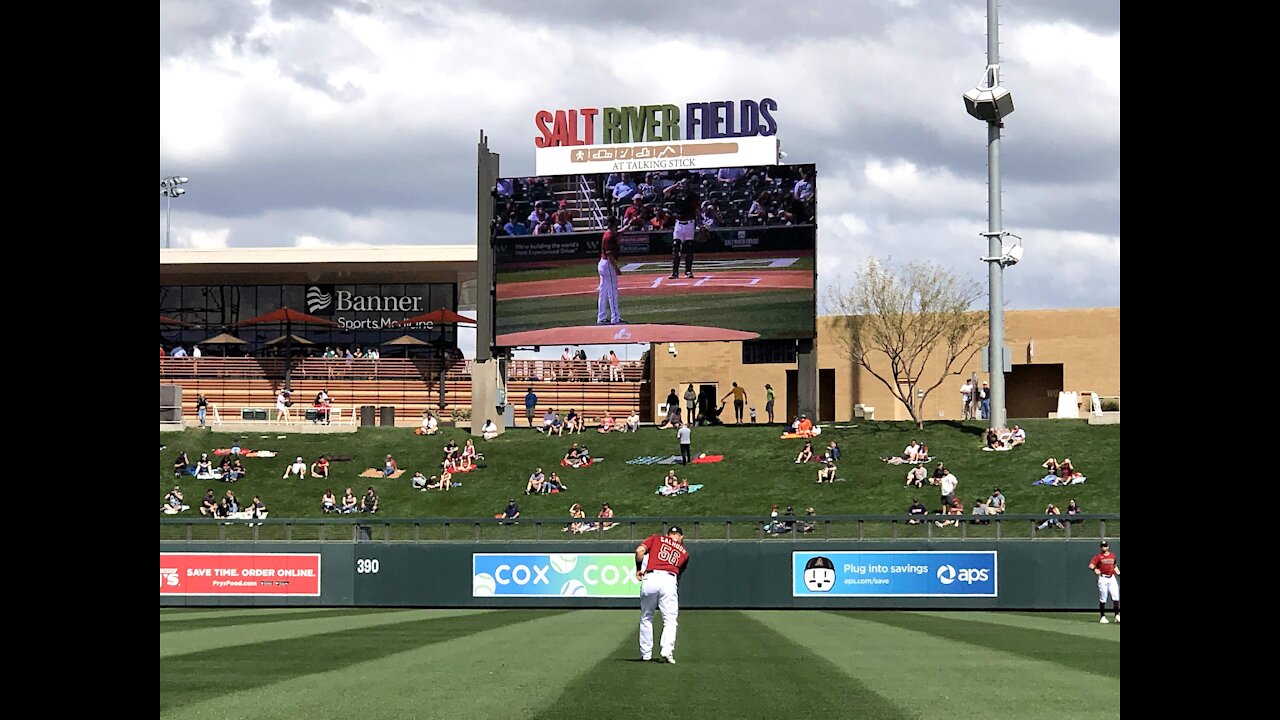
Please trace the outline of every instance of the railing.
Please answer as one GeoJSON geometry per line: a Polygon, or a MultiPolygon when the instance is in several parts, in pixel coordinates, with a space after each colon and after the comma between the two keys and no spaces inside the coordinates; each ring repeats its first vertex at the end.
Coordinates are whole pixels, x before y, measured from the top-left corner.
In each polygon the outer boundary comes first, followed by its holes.
{"type": "Polygon", "coordinates": [[[971,540],[975,541],[1100,539],[1120,537],[1120,514],[1081,514],[1073,516],[1055,516],[1059,526],[1037,529],[1048,519],[1045,515],[1024,514],[944,516],[870,515],[791,516],[774,518],[755,516],[647,517],[583,518],[519,518],[513,523],[492,518],[390,518],[364,514],[314,518],[217,519],[201,517],[161,517],[160,541],[194,542],[267,541],[304,542],[543,542],[555,539],[566,541],[585,539],[637,542],[674,524],[682,527],[690,541],[790,541],[971,540]],[[564,531],[573,522],[595,526],[581,533],[564,531]],[[938,521],[958,520],[960,524],[938,527],[938,521]],[[604,530],[602,519],[613,527],[604,530]]]}
{"type": "MultiPolygon", "coordinates": [[[[422,379],[438,381],[442,361],[431,359],[383,358],[379,359],[299,358],[291,361],[293,379],[298,380],[364,380],[422,379]]],[[[642,361],[621,361],[612,374],[608,362],[600,360],[513,360],[508,363],[508,380],[517,382],[534,381],[617,381],[640,382],[645,375],[642,361]]],[[[282,358],[218,358],[166,357],[160,359],[160,378],[221,378],[284,379],[286,361],[282,358]]],[[[473,360],[467,359],[447,364],[445,382],[470,382],[473,360]]]]}

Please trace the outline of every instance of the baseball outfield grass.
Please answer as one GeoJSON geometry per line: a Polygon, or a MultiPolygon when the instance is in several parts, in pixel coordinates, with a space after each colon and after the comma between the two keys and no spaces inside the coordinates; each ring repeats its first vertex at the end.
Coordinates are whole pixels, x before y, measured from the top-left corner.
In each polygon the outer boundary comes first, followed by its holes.
{"type": "MultiPolygon", "coordinates": [[[[608,501],[617,516],[767,515],[772,504],[795,507],[798,515],[811,505],[819,515],[904,514],[913,497],[919,497],[931,511],[940,503],[937,487],[903,488],[908,466],[883,464],[878,457],[900,453],[912,437],[928,443],[935,458],[945,462],[959,480],[958,493],[966,508],[999,485],[1012,513],[1042,513],[1049,501],[1064,509],[1073,497],[1086,512],[1120,512],[1120,426],[1090,426],[1085,421],[1029,420],[1021,423],[1029,435],[1026,444],[1006,453],[980,450],[982,423],[934,422],[920,432],[912,423],[858,421],[855,427],[828,425],[817,446],[836,439],[844,450],[837,474],[844,482],[816,484],[817,463],[794,464],[804,441],[779,439],[780,426],[700,427],[692,430],[692,452],[725,456],[724,462],[702,465],[627,464],[628,459],[679,454],[674,431],[645,427],[637,433],[596,433],[549,438],[526,428],[509,431],[494,442],[476,441],[486,458],[484,469],[458,476],[463,486],[447,492],[411,490],[410,478],[416,468],[428,475],[437,472],[442,447],[451,436],[461,446],[469,436],[465,430],[446,427],[439,436],[419,437],[409,428],[363,428],[355,434],[263,436],[259,433],[229,434],[191,429],[181,433],[162,433],[156,508],[175,482],[181,485],[192,509],[173,518],[195,517],[203,491],[211,487],[218,497],[233,488],[243,505],[258,493],[271,512],[270,518],[323,518],[319,498],[326,487],[340,495],[350,485],[358,496],[372,484],[381,498],[380,518],[492,518],[512,496],[520,502],[525,523],[511,530],[515,537],[534,537],[533,518],[567,518],[569,506],[578,501],[591,517],[608,501]],[[228,447],[239,436],[245,448],[276,450],[278,457],[244,459],[250,475],[234,484],[174,477],[171,463],[179,450],[186,450],[193,463],[201,453],[228,447]],[[281,478],[286,467],[298,454],[310,462],[322,453],[354,456],[354,460],[333,463],[330,480],[281,478]],[[1066,487],[1031,485],[1044,474],[1041,463],[1049,456],[1071,458],[1088,482],[1066,487]],[[535,467],[559,472],[569,491],[558,494],[524,496],[526,480],[535,467]],[[561,468],[558,463],[572,442],[584,442],[602,462],[586,469],[561,468]],[[696,493],[668,498],[655,494],[668,468],[703,488],[696,493]],[[407,474],[396,480],[358,478],[365,468],[381,467],[384,454],[392,453],[407,474]]],[[[161,539],[185,539],[186,526],[161,526],[161,539]]],[[[284,527],[271,524],[256,529],[263,538],[284,538],[284,527]]],[[[293,527],[293,539],[315,539],[316,528],[293,527]]],[[[193,527],[193,537],[217,537],[217,526],[193,527]]],[[[228,537],[248,537],[243,523],[225,529],[228,537]]],[[[992,532],[992,526],[966,526],[970,537],[992,532]]],[[[439,528],[422,527],[421,538],[439,536],[439,528]]],[[[1118,534],[1118,524],[1107,524],[1110,535],[1118,534]]],[[[917,525],[902,532],[924,532],[917,525]]],[[[934,534],[956,533],[955,527],[934,534]]],[[[487,524],[484,532],[500,530],[487,524]]]]}
{"type": "Polygon", "coordinates": [[[675,666],[638,660],[636,610],[519,610],[237,609],[160,609],[160,717],[165,718],[217,718],[504,719],[606,718],[610,720],[784,718],[1003,720],[1116,718],[1120,711],[1120,627],[1098,624],[1094,613],[1024,613],[848,611],[682,611],[675,666]]]}

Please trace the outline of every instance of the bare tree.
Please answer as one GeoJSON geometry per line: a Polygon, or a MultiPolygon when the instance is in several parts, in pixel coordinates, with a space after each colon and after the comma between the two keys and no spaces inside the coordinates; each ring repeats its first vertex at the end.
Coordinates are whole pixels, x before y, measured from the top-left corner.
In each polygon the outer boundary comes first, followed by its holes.
{"type": "Polygon", "coordinates": [[[977,282],[959,277],[940,265],[915,261],[896,269],[874,258],[858,268],[851,287],[846,289],[841,281],[829,288],[826,299],[827,313],[834,315],[834,338],[841,355],[855,365],[864,368],[886,386],[905,407],[919,427],[923,427],[923,409],[928,396],[950,376],[959,374],[987,340],[986,313],[970,309],[985,295],[977,282]]]}

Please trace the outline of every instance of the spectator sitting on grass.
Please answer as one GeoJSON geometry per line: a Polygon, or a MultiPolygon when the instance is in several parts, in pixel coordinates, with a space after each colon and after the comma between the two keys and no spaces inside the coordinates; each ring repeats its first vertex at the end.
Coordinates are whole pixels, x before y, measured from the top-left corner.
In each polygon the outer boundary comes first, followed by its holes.
{"type": "MultiPolygon", "coordinates": [[[[638,430],[640,419],[638,412],[633,412],[628,418],[622,429],[623,431],[638,432],[638,430]]],[[[678,420],[679,413],[677,409],[676,416],[678,420]]]]}
{"type": "Polygon", "coordinates": [[[836,478],[837,468],[833,459],[829,456],[824,456],[823,461],[823,465],[817,472],[817,483],[834,483],[836,478]]]}
{"type": "Polygon", "coordinates": [[[1041,465],[1046,471],[1046,477],[1058,477],[1060,474],[1058,461],[1054,457],[1050,457],[1041,465]]]}
{"type": "Polygon", "coordinates": [[[483,454],[478,452],[474,444],[473,439],[468,438],[461,451],[461,457],[468,457],[474,462],[482,461],[485,459],[483,454]]]}
{"type": "Polygon", "coordinates": [[[1006,509],[1006,505],[1005,498],[997,486],[987,500],[988,514],[1003,514],[1006,509]]]}
{"type": "Polygon", "coordinates": [[[165,496],[165,506],[161,509],[167,514],[176,514],[190,509],[184,502],[183,494],[179,486],[175,485],[171,491],[165,496]]]}
{"type": "Polygon", "coordinates": [[[553,471],[544,483],[544,491],[548,493],[562,492],[567,490],[567,488],[557,473],[553,471]]]}
{"type": "Polygon", "coordinates": [[[981,516],[981,518],[971,520],[972,524],[990,524],[989,520],[985,519],[990,513],[986,502],[979,498],[974,500],[974,505],[971,512],[972,516],[981,516]]]}
{"type": "MultiPolygon", "coordinates": [[[[808,533],[813,531],[816,526],[816,522],[808,519],[798,523],[798,530],[802,533],[808,533]]],[[[817,514],[813,506],[807,508],[805,514],[806,518],[812,518],[817,514]]]]}
{"type": "Polygon", "coordinates": [[[606,433],[614,430],[614,421],[610,414],[606,410],[606,412],[602,419],[598,428],[598,433],[606,433]]]}
{"type": "Polygon", "coordinates": [[[797,464],[809,462],[814,456],[812,442],[807,440],[804,446],[797,456],[794,462],[797,464]]]}
{"type": "MultiPolygon", "coordinates": [[[[1066,509],[1066,513],[1069,517],[1083,513],[1083,512],[1075,499],[1071,499],[1066,509]]],[[[1066,522],[1070,524],[1078,524],[1083,522],[1083,520],[1077,519],[1068,519],[1066,522]]]]}
{"type": "Polygon", "coordinates": [[[529,477],[526,487],[525,494],[530,494],[541,493],[543,485],[545,481],[545,476],[543,473],[542,468],[538,467],[529,477]]]}
{"type": "Polygon", "coordinates": [[[208,453],[201,453],[200,460],[196,463],[195,470],[195,477],[198,479],[214,479],[215,475],[213,471],[212,463],[207,454],[208,453]]]}
{"type": "Polygon", "coordinates": [[[957,497],[951,500],[950,506],[944,508],[946,517],[942,520],[934,523],[939,527],[956,526],[960,524],[959,520],[955,519],[956,516],[962,516],[965,512],[962,504],[957,497]]]}
{"type": "Polygon", "coordinates": [[[456,468],[450,472],[469,472],[474,470],[476,466],[471,456],[461,455],[456,463],[456,468]]]}
{"type": "Polygon", "coordinates": [[[428,480],[427,489],[436,489],[440,491],[449,491],[455,483],[452,482],[453,472],[446,470],[441,473],[438,479],[434,475],[428,480]]]}
{"type": "Polygon", "coordinates": [[[585,512],[580,503],[574,503],[569,510],[571,518],[575,521],[566,524],[562,531],[578,533],[582,532],[587,523],[581,521],[586,518],[585,512]]]}
{"type": "Polygon", "coordinates": [[[486,420],[481,432],[483,439],[487,441],[495,439],[499,434],[498,430],[494,422],[491,418],[486,420]]]}
{"type": "Polygon", "coordinates": [[[911,462],[918,463],[924,463],[931,460],[927,443],[921,443],[918,447],[913,457],[911,462]]]}
{"type": "Polygon", "coordinates": [[[367,513],[376,513],[379,507],[379,499],[376,494],[373,486],[369,486],[366,493],[361,500],[360,512],[367,513]]]}
{"type": "MultiPolygon", "coordinates": [[[[261,519],[267,517],[268,511],[260,496],[256,495],[246,509],[249,517],[255,519],[261,519]]],[[[256,524],[250,522],[247,526],[251,527],[256,524]]]]}
{"type": "Polygon", "coordinates": [[[420,471],[415,471],[411,479],[411,488],[418,490],[427,490],[428,480],[424,474],[420,471]]]}
{"type": "Polygon", "coordinates": [[[920,517],[929,515],[927,509],[923,503],[917,498],[913,498],[912,502],[909,506],[907,511],[909,516],[908,524],[916,525],[924,522],[920,517]]]}
{"type": "Polygon", "coordinates": [[[438,419],[429,409],[423,412],[423,418],[421,426],[416,432],[416,434],[423,435],[435,435],[438,431],[438,419]]]}
{"type": "Polygon", "coordinates": [[[520,515],[520,508],[513,498],[511,498],[501,513],[497,516],[500,522],[506,524],[518,524],[518,518],[520,515]]]}
{"type": "Polygon", "coordinates": [[[175,477],[184,475],[191,474],[190,467],[190,463],[186,452],[182,451],[178,455],[173,464],[174,474],[175,477]]]}
{"type": "Polygon", "coordinates": [[[385,455],[384,464],[384,476],[389,477],[393,476],[398,471],[398,464],[392,455],[389,453],[385,455]]]}
{"type": "Polygon", "coordinates": [[[912,462],[915,460],[919,446],[916,440],[912,439],[899,456],[881,457],[882,461],[892,465],[902,464],[912,462]]]}
{"type": "Polygon", "coordinates": [[[1084,476],[1076,470],[1071,462],[1070,458],[1064,458],[1059,467],[1059,471],[1060,477],[1053,483],[1056,485],[1071,485],[1075,478],[1084,476]]]}
{"type": "Polygon", "coordinates": [[[1026,432],[1017,425],[1015,424],[1011,432],[1010,432],[1007,440],[1009,447],[1015,447],[1026,442],[1026,432]]]}
{"type": "Polygon", "coordinates": [[[550,430],[557,418],[556,414],[549,408],[544,415],[542,427],[540,429],[541,432],[546,432],[550,430]]]}
{"type": "Polygon", "coordinates": [[[584,465],[581,455],[581,451],[576,441],[567,452],[562,460],[562,465],[578,468],[584,465]]]}
{"type": "Polygon", "coordinates": [[[547,430],[547,435],[563,436],[564,426],[564,422],[558,414],[554,414],[552,422],[550,426],[547,430]]]}
{"type": "Polygon", "coordinates": [[[581,417],[577,414],[575,409],[571,408],[566,415],[564,422],[566,431],[571,434],[575,432],[581,432],[581,417]]]}
{"type": "Polygon", "coordinates": [[[231,462],[229,470],[226,477],[230,482],[234,482],[247,475],[247,471],[239,458],[237,458],[231,462]]]}
{"type": "Polygon", "coordinates": [[[456,459],[459,455],[459,449],[453,438],[450,438],[448,442],[443,449],[443,455],[445,458],[456,459]]]}
{"type": "Polygon", "coordinates": [[[991,450],[1002,450],[1007,449],[1007,445],[1001,440],[1000,435],[994,428],[989,428],[985,434],[985,443],[987,448],[991,450]]]}
{"type": "Polygon", "coordinates": [[[299,479],[305,479],[307,472],[307,466],[301,456],[297,456],[293,464],[287,467],[286,472],[282,475],[282,479],[286,479],[292,474],[297,475],[299,479]]]}
{"type": "Polygon", "coordinates": [[[212,489],[208,488],[203,498],[199,509],[202,516],[212,516],[217,505],[217,501],[212,489]]]}
{"type": "Polygon", "coordinates": [[[326,455],[321,455],[311,466],[311,471],[313,478],[320,478],[327,479],[329,476],[329,461],[326,455]]]}
{"type": "Polygon", "coordinates": [[[333,513],[337,511],[337,502],[336,498],[330,489],[326,488],[322,497],[321,507],[323,513],[328,514],[333,513]]]}
{"type": "Polygon", "coordinates": [[[917,465],[906,473],[906,479],[904,487],[913,486],[919,488],[923,486],[928,478],[928,470],[922,465],[917,465]]]}
{"type": "Polygon", "coordinates": [[[1046,518],[1042,523],[1037,526],[1036,530],[1042,530],[1050,527],[1061,528],[1062,526],[1058,517],[1061,513],[1059,509],[1054,504],[1050,503],[1045,509],[1046,518]]]}
{"type": "Polygon", "coordinates": [[[831,458],[837,462],[841,460],[842,452],[837,441],[832,440],[829,444],[827,450],[827,454],[831,456],[831,458]]]}
{"type": "Polygon", "coordinates": [[[357,499],[353,492],[352,488],[348,486],[342,500],[341,513],[353,513],[358,512],[359,508],[357,499]]]}

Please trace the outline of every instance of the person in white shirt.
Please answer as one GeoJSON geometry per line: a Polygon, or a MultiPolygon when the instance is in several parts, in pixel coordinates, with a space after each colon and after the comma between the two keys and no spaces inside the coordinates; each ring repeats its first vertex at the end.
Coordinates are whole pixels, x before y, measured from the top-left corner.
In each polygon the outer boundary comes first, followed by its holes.
{"type": "Polygon", "coordinates": [[[438,429],[438,421],[434,414],[429,411],[426,411],[422,421],[420,434],[425,435],[433,435],[437,433],[438,429]]]}
{"type": "Polygon", "coordinates": [[[640,420],[639,416],[637,412],[633,412],[627,419],[626,430],[632,432],[637,432],[640,420]]]}
{"type": "Polygon", "coordinates": [[[202,357],[202,352],[197,345],[193,347],[192,357],[197,358],[202,357]]]}
{"type": "Polygon", "coordinates": [[[482,436],[484,440],[494,440],[499,434],[498,429],[492,419],[487,419],[482,429],[482,436]]]}
{"type": "Polygon", "coordinates": [[[1009,436],[1009,446],[1015,446],[1024,443],[1026,439],[1026,435],[1025,430],[1021,429],[1018,425],[1014,425],[1013,429],[1009,436]]]}
{"type": "Polygon", "coordinates": [[[298,456],[293,464],[288,467],[281,479],[286,479],[292,474],[296,474],[301,479],[305,479],[307,472],[307,466],[302,457],[298,456]]]}
{"type": "Polygon", "coordinates": [[[943,507],[951,507],[955,498],[955,491],[958,484],[958,480],[949,470],[940,480],[941,499],[943,507]]]}
{"type": "Polygon", "coordinates": [[[970,379],[966,379],[960,389],[962,397],[962,418],[965,420],[973,419],[972,404],[972,399],[974,387],[970,379]]]}

